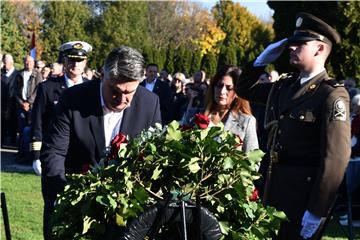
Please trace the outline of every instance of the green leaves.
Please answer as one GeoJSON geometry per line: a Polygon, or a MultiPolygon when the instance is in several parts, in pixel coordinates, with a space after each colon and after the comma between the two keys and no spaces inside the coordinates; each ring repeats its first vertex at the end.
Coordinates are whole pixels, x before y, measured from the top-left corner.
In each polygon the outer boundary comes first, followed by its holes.
{"type": "Polygon", "coordinates": [[[236,149],[237,137],[229,132],[225,132],[222,126],[205,129],[196,129],[181,131],[178,122],[173,122],[166,127],[157,126],[141,133],[138,137],[130,141],[119,153],[122,157],[116,164],[106,167],[96,167],[87,175],[70,175],[71,183],[60,196],[56,207],[54,233],[58,239],[72,239],[68,236],[78,236],[84,239],[103,239],[108,224],[125,227],[130,219],[135,218],[151,205],[167,198],[171,191],[177,192],[177,198],[195,201],[195,196],[199,196],[202,205],[215,215],[220,222],[221,229],[225,239],[265,239],[275,233],[284,219],[284,214],[268,207],[264,208],[260,201],[249,201],[254,188],[253,180],[258,178],[257,166],[263,155],[262,151],[255,151],[244,154],[236,149]],[[69,217],[68,212],[72,213],[69,217]]]}

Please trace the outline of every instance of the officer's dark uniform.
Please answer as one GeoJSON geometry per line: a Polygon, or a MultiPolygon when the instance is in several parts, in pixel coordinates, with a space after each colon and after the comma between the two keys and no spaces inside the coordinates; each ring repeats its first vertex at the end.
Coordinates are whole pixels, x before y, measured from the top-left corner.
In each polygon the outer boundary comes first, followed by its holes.
{"type": "MultiPolygon", "coordinates": [[[[44,82],[40,83],[37,91],[37,95],[34,102],[32,113],[31,138],[30,148],[32,153],[33,161],[39,159],[42,146],[42,142],[46,134],[49,134],[50,127],[52,123],[52,119],[55,115],[55,108],[63,92],[67,87],[65,76],[55,78],[51,78],[44,82]]],[[[60,53],[73,61],[82,61],[87,58],[88,51],[91,51],[91,46],[84,42],[76,41],[63,44],[60,48],[60,53]]],[[[49,195],[43,186],[42,190],[44,201],[44,214],[43,225],[44,239],[48,239],[49,235],[49,220],[54,207],[54,200],[49,195]]],[[[88,79],[83,78],[83,82],[88,81],[88,79]]],[[[42,178],[42,185],[44,184],[42,178]]]]}
{"type": "MultiPolygon", "coordinates": [[[[300,235],[302,215],[307,210],[319,217],[326,216],[331,205],[336,197],[336,193],[341,182],[350,156],[349,96],[342,83],[328,77],[326,70],[316,75],[301,87],[298,74],[287,74],[282,76],[278,82],[266,84],[258,84],[257,80],[263,71],[264,67],[253,67],[253,61],[249,66],[245,69],[236,88],[237,94],[249,100],[267,104],[265,123],[270,131],[270,155],[273,163],[271,177],[267,182],[267,204],[285,212],[290,222],[283,222],[279,235],[279,239],[285,239],[289,240],[302,239],[300,235]]],[[[316,35],[333,40],[332,33],[329,29],[322,31],[312,26],[319,23],[305,15],[297,29],[303,28],[313,30],[307,35],[306,30],[301,32],[301,36],[296,34],[288,41],[313,41],[316,35]]]]}

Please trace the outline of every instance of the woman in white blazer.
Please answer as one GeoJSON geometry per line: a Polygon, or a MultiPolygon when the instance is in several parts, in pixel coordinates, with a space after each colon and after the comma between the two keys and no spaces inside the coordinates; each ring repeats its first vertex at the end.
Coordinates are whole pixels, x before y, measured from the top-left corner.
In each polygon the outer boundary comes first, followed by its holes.
{"type": "Polygon", "coordinates": [[[233,133],[240,137],[242,144],[238,149],[246,152],[259,148],[256,127],[256,120],[254,116],[252,116],[250,105],[248,101],[237,96],[235,90],[236,81],[238,80],[241,73],[240,69],[234,66],[225,66],[220,68],[212,79],[207,92],[205,109],[204,114],[210,117],[211,124],[216,125],[222,121],[224,125],[224,129],[233,133]]]}

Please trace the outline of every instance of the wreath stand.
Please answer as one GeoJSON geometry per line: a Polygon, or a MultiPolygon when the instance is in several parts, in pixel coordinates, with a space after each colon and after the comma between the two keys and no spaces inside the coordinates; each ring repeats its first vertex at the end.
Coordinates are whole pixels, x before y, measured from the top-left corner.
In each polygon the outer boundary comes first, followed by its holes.
{"type": "Polygon", "coordinates": [[[171,193],[168,197],[166,201],[157,203],[143,213],[136,219],[132,222],[124,233],[120,238],[120,240],[141,240],[143,239],[154,240],[159,231],[162,226],[175,227],[180,226],[180,238],[177,238],[173,235],[172,236],[179,240],[218,240],[221,236],[221,232],[219,224],[215,217],[207,209],[200,206],[200,201],[198,195],[195,204],[185,196],[178,193],[171,193]],[[193,230],[189,236],[188,225],[191,225],[193,230]]]}

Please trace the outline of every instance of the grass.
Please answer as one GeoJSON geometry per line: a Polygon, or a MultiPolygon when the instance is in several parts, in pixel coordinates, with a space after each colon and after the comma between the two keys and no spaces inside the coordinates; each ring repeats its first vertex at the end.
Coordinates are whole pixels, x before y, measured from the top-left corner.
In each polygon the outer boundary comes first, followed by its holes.
{"type": "MultiPolygon", "coordinates": [[[[42,223],[43,201],[41,193],[41,178],[31,173],[9,173],[1,172],[1,191],[5,192],[9,216],[12,239],[17,240],[38,240],[42,239],[42,223]]],[[[323,240],[343,240],[347,239],[344,231],[336,221],[336,215],[327,228],[324,235],[323,240]]],[[[1,223],[0,230],[1,230],[0,239],[5,239],[4,226],[2,217],[1,216],[0,225],[1,223]]],[[[354,232],[355,234],[354,239],[360,239],[360,228],[354,228],[354,232]]]]}
{"type": "MultiPolygon", "coordinates": [[[[42,223],[43,201],[41,193],[41,178],[31,173],[7,173],[1,172],[1,191],[5,193],[10,225],[12,239],[17,240],[38,240],[43,239],[42,232],[42,223]]],[[[4,228],[3,219],[1,216],[1,232],[0,239],[5,239],[5,233],[4,228]]]]}

